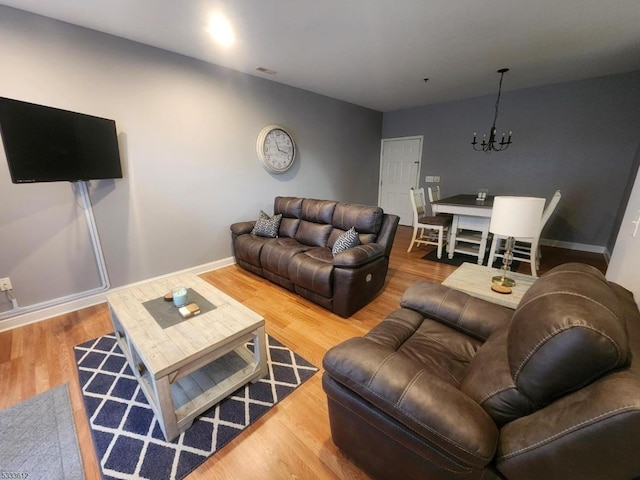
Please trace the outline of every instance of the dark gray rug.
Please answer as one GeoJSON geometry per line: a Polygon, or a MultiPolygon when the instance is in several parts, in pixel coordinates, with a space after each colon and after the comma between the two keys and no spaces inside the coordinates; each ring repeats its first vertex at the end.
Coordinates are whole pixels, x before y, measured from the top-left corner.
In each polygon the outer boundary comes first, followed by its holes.
{"type": "Polygon", "coordinates": [[[61,479],[85,479],[70,402],[67,384],[63,384],[16,405],[0,411],[0,466],[2,478],[19,478],[60,480],[61,479]]]}

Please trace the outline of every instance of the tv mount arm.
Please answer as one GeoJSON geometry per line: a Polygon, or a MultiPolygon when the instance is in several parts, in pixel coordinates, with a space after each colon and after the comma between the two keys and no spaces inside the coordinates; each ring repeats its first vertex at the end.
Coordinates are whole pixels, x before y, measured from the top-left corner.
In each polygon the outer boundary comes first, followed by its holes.
{"type": "Polygon", "coordinates": [[[104,292],[110,289],[110,284],[95,219],[93,212],[86,180],[72,182],[75,193],[80,196],[87,223],[101,283],[98,287],[86,291],[31,305],[24,307],[17,306],[17,301],[13,303],[15,307],[0,314],[0,320],[55,306],[57,305],[104,292]]]}

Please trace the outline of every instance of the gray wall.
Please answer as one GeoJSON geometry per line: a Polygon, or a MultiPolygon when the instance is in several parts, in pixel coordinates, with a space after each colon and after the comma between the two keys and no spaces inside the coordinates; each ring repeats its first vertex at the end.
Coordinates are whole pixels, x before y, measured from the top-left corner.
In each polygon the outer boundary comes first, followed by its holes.
{"type": "MultiPolygon", "coordinates": [[[[473,133],[487,134],[493,118],[496,95],[386,113],[383,119],[383,138],[424,135],[423,158],[421,168],[421,186],[426,175],[441,175],[441,194],[474,193],[480,188],[487,188],[492,195],[509,194],[540,196],[550,198],[556,189],[561,189],[563,197],[543,236],[563,245],[604,252],[613,248],[620,220],[616,212],[624,210],[629,193],[628,179],[634,179],[637,166],[634,156],[640,141],[640,70],[626,74],[565,83],[502,93],[497,126],[498,132],[513,130],[513,143],[508,150],[487,155],[473,150],[470,144],[473,133]]],[[[503,81],[508,86],[509,72],[503,81]]]]}
{"type": "MultiPolygon", "coordinates": [[[[382,115],[374,111],[103,34],[0,6],[0,95],[117,120],[124,175],[123,180],[93,181],[90,185],[91,197],[112,287],[231,257],[230,223],[256,218],[259,208],[271,213],[275,195],[291,195],[376,204],[382,115]],[[279,123],[292,133],[299,151],[294,168],[281,176],[271,175],[260,166],[255,153],[255,140],[263,125],[279,123]]],[[[0,277],[10,276],[20,306],[27,306],[98,287],[99,280],[83,214],[69,183],[12,185],[3,149],[0,158],[0,277]]],[[[0,312],[10,308],[4,296],[0,294],[0,312]]]]}

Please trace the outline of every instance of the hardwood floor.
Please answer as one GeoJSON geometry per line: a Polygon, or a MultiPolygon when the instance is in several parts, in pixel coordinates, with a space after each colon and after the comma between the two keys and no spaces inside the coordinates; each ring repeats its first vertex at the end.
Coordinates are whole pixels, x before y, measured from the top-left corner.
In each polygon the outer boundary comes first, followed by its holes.
{"type": "MultiPolygon", "coordinates": [[[[386,288],[376,299],[349,319],[339,317],[234,265],[203,274],[202,278],[238,300],[264,317],[268,333],[319,367],[328,348],[348,338],[363,335],[393,309],[397,308],[400,297],[408,286],[418,280],[427,279],[441,283],[456,267],[420,259],[430,250],[422,248],[406,253],[411,235],[410,227],[399,227],[392,253],[386,288]]],[[[361,479],[368,477],[340,453],[331,441],[325,395],[321,386],[322,370],[192,473],[188,479],[282,478],[361,479]]],[[[81,452],[87,480],[101,478],[81,397],[72,346],[113,331],[105,303],[33,324],[0,333],[0,410],[68,381],[81,452]]],[[[540,274],[559,264],[571,261],[590,263],[605,272],[606,264],[602,256],[546,247],[543,252],[540,274]]],[[[518,271],[527,274],[528,265],[523,263],[518,271]]]]}

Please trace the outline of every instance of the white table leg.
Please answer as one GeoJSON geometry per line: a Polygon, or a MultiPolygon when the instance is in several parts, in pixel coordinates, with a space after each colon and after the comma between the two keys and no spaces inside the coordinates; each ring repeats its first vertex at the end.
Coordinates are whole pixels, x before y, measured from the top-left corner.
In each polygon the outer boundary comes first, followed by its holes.
{"type": "Polygon", "coordinates": [[[266,335],[264,327],[260,327],[255,331],[254,344],[254,356],[258,372],[259,372],[256,378],[251,381],[253,383],[257,382],[267,374],[267,355],[266,350],[268,347],[266,344],[266,335]]]}
{"type": "Polygon", "coordinates": [[[154,409],[156,415],[160,416],[159,420],[160,426],[167,440],[170,441],[177,437],[180,433],[178,428],[176,414],[168,376],[153,380],[155,392],[149,392],[155,394],[157,409],[154,409]]]}
{"type": "Polygon", "coordinates": [[[482,237],[479,250],[478,263],[480,265],[482,265],[484,260],[487,244],[489,233],[490,219],[485,219],[485,224],[482,230],[482,237]]]}
{"type": "Polygon", "coordinates": [[[452,224],[450,228],[450,239],[447,246],[448,258],[453,259],[456,242],[457,233],[459,222],[459,215],[454,215],[453,217],[452,224]]]}

